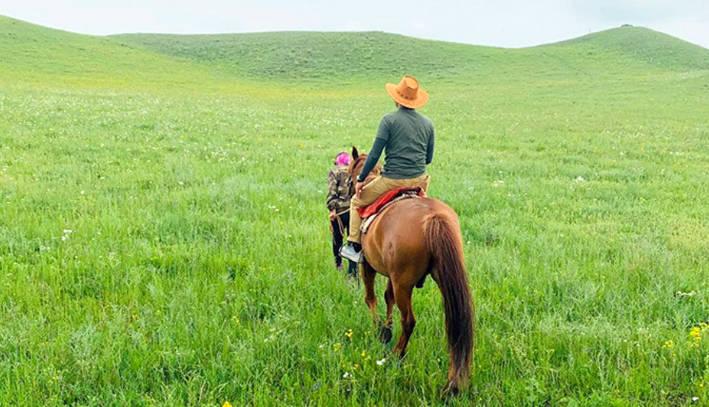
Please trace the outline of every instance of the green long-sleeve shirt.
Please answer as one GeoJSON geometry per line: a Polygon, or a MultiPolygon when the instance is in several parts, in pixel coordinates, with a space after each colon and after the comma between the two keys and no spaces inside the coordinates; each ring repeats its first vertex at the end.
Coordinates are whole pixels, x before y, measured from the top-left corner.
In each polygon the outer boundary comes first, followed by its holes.
{"type": "Polygon", "coordinates": [[[382,175],[389,178],[398,179],[405,179],[418,177],[424,173],[426,166],[432,162],[434,149],[434,128],[432,122],[426,117],[412,109],[401,107],[395,111],[384,116],[381,120],[375,140],[359,178],[363,180],[375,166],[381,155],[382,151],[385,151],[385,162],[382,175]]]}

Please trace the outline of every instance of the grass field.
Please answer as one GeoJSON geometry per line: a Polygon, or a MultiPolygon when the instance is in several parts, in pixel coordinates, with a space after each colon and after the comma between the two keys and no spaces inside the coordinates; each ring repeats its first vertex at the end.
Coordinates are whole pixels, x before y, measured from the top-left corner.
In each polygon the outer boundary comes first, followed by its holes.
{"type": "Polygon", "coordinates": [[[325,198],[327,171],[335,153],[353,144],[369,149],[380,117],[394,107],[382,88],[405,73],[416,74],[431,94],[431,102],[423,111],[437,126],[437,153],[431,168],[433,194],[460,213],[469,276],[477,307],[475,364],[471,387],[451,405],[709,405],[709,103],[709,51],[644,28],[624,27],[552,45],[513,50],[434,42],[381,33],[281,33],[211,36],[130,35],[93,38],[0,18],[0,405],[291,405],[436,405],[445,380],[447,358],[440,293],[431,281],[413,295],[418,323],[405,360],[396,362],[376,339],[361,289],[334,270],[330,253],[325,198]]]}

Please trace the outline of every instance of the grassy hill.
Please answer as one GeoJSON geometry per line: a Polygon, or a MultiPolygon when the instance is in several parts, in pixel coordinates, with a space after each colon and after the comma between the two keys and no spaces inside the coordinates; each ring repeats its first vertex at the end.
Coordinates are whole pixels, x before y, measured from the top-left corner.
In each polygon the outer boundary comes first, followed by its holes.
{"type": "Polygon", "coordinates": [[[114,36],[123,44],[138,45],[163,54],[221,67],[238,74],[271,79],[296,79],[301,80],[325,78],[352,79],[378,79],[395,76],[402,72],[415,72],[428,78],[440,78],[480,76],[489,78],[506,74],[514,76],[533,75],[545,64],[559,65],[568,69],[565,75],[573,75],[575,70],[600,71],[616,68],[638,72],[653,66],[678,70],[697,69],[709,69],[709,50],[685,42],[670,36],[639,27],[623,27],[591,35],[564,43],[528,49],[503,49],[425,40],[378,32],[356,33],[328,33],[306,32],[213,35],[171,35],[137,34],[114,36]]]}
{"type": "Polygon", "coordinates": [[[43,76],[58,84],[68,81],[76,86],[80,83],[137,83],[146,86],[159,83],[176,87],[208,87],[230,81],[268,81],[286,83],[319,83],[335,79],[342,85],[363,82],[391,80],[402,72],[414,73],[433,83],[456,83],[463,80],[483,83],[526,80],[531,77],[558,80],[587,76],[640,75],[668,71],[709,70],[709,51],[664,34],[638,27],[622,27],[555,44],[523,49],[504,49],[426,40],[378,32],[338,33],[302,32],[208,35],[129,34],[104,37],[89,36],[55,30],[0,16],[0,51],[5,56],[0,62],[0,71],[5,79],[42,81],[43,76]]]}
{"type": "Polygon", "coordinates": [[[154,52],[124,46],[109,38],[77,34],[48,28],[6,17],[0,15],[0,80],[9,83],[30,83],[60,87],[84,87],[124,88],[136,85],[147,86],[158,84],[180,86],[195,85],[205,81],[209,83],[208,70],[198,65],[161,55],[154,52]]]}
{"type": "Polygon", "coordinates": [[[140,46],[162,54],[223,67],[233,73],[262,78],[289,80],[318,79],[358,80],[387,77],[402,72],[417,72],[437,78],[461,75],[482,64],[482,60],[502,55],[501,50],[457,44],[423,40],[379,32],[350,33],[300,32],[211,35],[156,35],[144,34],[124,35],[112,37],[124,44],[140,46]]]}
{"type": "MultiPolygon", "coordinates": [[[[394,107],[381,86],[408,71],[418,76],[432,97],[423,110],[436,126],[436,153],[431,167],[431,195],[447,202],[459,214],[467,268],[476,303],[476,355],[470,390],[444,405],[593,405],[701,405],[709,399],[709,147],[707,50],[646,29],[623,27],[556,44],[512,50],[422,40],[383,33],[279,33],[194,36],[144,35],[97,37],[57,31],[7,18],[0,20],[0,405],[238,405],[439,405],[448,362],[440,291],[430,279],[413,297],[417,322],[406,358],[398,362],[377,339],[361,288],[334,270],[325,204],[327,174],[335,154],[355,144],[368,150],[381,117],[394,107]]],[[[383,279],[377,279],[381,313],[383,279]]]]}
{"type": "Polygon", "coordinates": [[[576,47],[587,49],[588,54],[593,56],[593,52],[613,51],[620,55],[625,55],[630,58],[663,68],[678,70],[685,70],[696,69],[705,70],[709,69],[709,50],[702,47],[665,34],[641,27],[625,26],[615,29],[594,33],[578,38],[546,46],[551,47],[558,46],[569,49],[576,47]]]}

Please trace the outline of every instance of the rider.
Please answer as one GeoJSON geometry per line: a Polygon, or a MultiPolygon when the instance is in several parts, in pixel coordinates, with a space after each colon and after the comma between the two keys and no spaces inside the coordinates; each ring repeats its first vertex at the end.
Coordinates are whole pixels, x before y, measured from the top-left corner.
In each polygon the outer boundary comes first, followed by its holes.
{"type": "Polygon", "coordinates": [[[432,162],[434,147],[434,127],[430,120],[414,110],[425,105],[428,100],[428,93],[419,87],[418,81],[413,77],[408,75],[403,77],[398,85],[387,83],[385,88],[396,104],[397,110],[386,115],[381,120],[374,143],[363,168],[356,181],[355,188],[355,197],[351,199],[350,220],[348,244],[342,248],[341,253],[343,257],[356,262],[361,262],[360,226],[361,220],[357,208],[366,206],[374,202],[380,196],[393,188],[419,186],[427,190],[430,178],[425,172],[426,166],[432,162]],[[386,154],[383,172],[364,187],[364,181],[376,164],[383,150],[386,154]]]}

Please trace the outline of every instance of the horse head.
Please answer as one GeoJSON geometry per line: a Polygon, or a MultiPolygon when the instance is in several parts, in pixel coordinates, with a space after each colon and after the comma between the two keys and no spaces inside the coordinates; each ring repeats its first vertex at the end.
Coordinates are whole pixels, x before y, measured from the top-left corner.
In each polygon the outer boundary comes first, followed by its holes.
{"type": "MultiPolygon", "coordinates": [[[[348,168],[348,173],[353,181],[356,179],[362,171],[368,155],[364,152],[360,153],[354,145],[352,148],[352,157],[353,159],[348,168]]],[[[370,181],[381,173],[381,166],[378,162],[370,173],[365,181],[365,183],[370,181]]]]}

